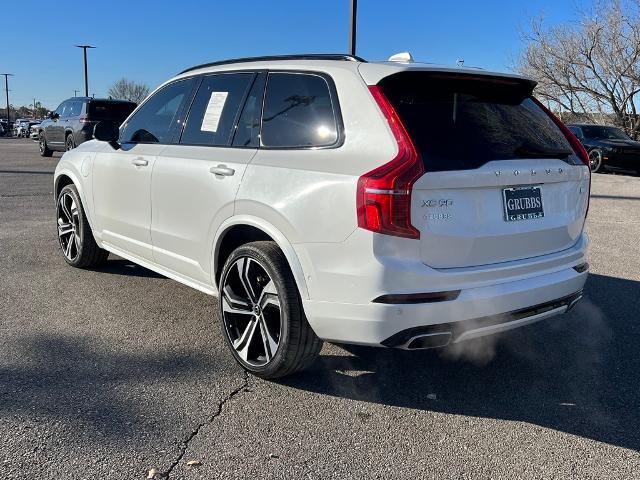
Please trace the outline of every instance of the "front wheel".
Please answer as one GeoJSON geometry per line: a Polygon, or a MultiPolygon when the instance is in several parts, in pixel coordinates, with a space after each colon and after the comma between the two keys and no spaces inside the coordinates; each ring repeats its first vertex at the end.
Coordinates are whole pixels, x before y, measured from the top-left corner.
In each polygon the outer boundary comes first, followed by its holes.
{"type": "Polygon", "coordinates": [[[243,368],[259,377],[267,379],[281,377],[305,368],[316,358],[322,346],[322,342],[315,334],[308,323],[303,311],[301,299],[291,271],[284,255],[274,242],[262,241],[246,244],[236,249],[227,260],[221,276],[219,306],[223,334],[235,359],[243,368]]]}
{"type": "Polygon", "coordinates": [[[591,170],[594,173],[602,172],[603,168],[603,158],[602,151],[598,149],[594,149],[589,152],[589,158],[591,170]]]}
{"type": "Polygon", "coordinates": [[[82,206],[78,192],[74,184],[63,187],[58,196],[56,207],[56,215],[59,244],[66,262],[75,267],[82,268],[95,267],[105,262],[108,256],[108,252],[102,249],[97,245],[82,206]]]}
{"type": "Polygon", "coordinates": [[[53,153],[53,151],[49,149],[44,134],[44,132],[40,132],[39,139],[39,147],[40,155],[44,157],[51,157],[53,153]]]}

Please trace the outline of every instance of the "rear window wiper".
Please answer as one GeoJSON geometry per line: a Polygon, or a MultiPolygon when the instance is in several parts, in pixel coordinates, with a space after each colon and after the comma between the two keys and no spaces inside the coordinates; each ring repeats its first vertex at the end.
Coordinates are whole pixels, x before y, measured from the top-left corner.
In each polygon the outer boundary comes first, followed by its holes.
{"type": "Polygon", "coordinates": [[[523,144],[514,150],[514,153],[520,157],[539,158],[557,158],[562,159],[567,157],[574,153],[573,151],[565,149],[557,148],[559,149],[549,148],[540,148],[528,146],[523,144]]]}

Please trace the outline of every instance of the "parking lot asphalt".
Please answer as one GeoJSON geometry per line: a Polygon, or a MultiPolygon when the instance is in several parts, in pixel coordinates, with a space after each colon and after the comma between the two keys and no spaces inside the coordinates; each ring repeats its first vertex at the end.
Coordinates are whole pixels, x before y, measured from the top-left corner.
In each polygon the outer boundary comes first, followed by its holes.
{"type": "Polygon", "coordinates": [[[98,272],[67,267],[57,247],[51,177],[60,154],[41,159],[33,141],[0,138],[0,479],[144,479],[153,468],[157,478],[186,479],[233,478],[451,478],[640,479],[640,178],[618,174],[594,174],[589,220],[591,274],[583,301],[569,314],[497,337],[468,344],[464,350],[412,352],[327,345],[311,370],[271,383],[247,376],[233,361],[221,337],[214,299],[114,256],[98,272]]]}

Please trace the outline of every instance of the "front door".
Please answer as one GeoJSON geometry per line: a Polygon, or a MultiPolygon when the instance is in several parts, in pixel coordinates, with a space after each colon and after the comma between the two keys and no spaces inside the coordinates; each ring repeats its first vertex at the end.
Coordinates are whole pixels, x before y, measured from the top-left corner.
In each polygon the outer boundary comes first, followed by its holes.
{"type": "Polygon", "coordinates": [[[46,128],[45,137],[48,144],[53,147],[58,147],[64,144],[64,134],[65,128],[64,123],[65,113],[70,105],[70,101],[64,101],[54,112],[55,116],[46,128]]]}
{"type": "Polygon", "coordinates": [[[171,83],[163,87],[146,100],[121,129],[120,138],[120,148],[107,147],[102,153],[98,153],[94,161],[93,184],[94,204],[96,224],[106,246],[111,246],[113,250],[148,260],[153,260],[150,229],[151,221],[151,182],[153,169],[159,155],[166,146],[171,143],[179,128],[182,111],[192,93],[193,79],[187,79],[171,83]]]}
{"type": "Polygon", "coordinates": [[[93,189],[96,226],[101,233],[103,241],[106,245],[144,259],[152,260],[150,231],[151,213],[150,190],[152,170],[158,154],[165,146],[157,144],[123,144],[121,149],[114,150],[109,147],[95,156],[93,172],[93,189]]]}

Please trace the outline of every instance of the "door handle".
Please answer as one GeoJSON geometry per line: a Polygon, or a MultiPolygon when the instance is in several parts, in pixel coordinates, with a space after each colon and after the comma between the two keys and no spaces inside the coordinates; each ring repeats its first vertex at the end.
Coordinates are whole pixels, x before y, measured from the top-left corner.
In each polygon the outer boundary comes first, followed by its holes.
{"type": "Polygon", "coordinates": [[[209,171],[213,174],[218,175],[226,176],[230,176],[234,175],[235,171],[234,169],[227,167],[226,166],[221,164],[215,167],[211,167],[209,171]]]}
{"type": "Polygon", "coordinates": [[[147,166],[148,164],[148,160],[141,158],[137,158],[135,159],[134,159],[130,162],[135,166],[147,166]]]}

